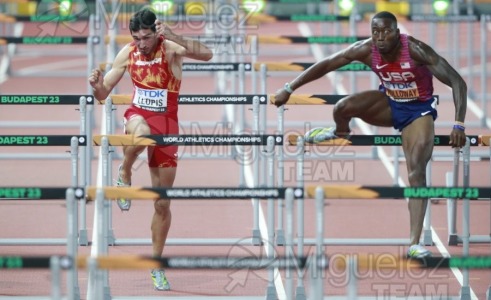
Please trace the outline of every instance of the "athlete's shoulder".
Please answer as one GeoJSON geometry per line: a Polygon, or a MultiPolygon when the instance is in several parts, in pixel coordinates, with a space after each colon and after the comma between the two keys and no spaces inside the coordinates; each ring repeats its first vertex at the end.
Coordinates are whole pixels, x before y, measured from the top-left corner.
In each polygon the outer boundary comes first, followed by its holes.
{"type": "Polygon", "coordinates": [[[345,55],[355,60],[361,60],[371,55],[372,47],[372,43],[373,43],[371,38],[367,39],[366,39],[358,41],[352,44],[347,48],[345,50],[345,55]]]}

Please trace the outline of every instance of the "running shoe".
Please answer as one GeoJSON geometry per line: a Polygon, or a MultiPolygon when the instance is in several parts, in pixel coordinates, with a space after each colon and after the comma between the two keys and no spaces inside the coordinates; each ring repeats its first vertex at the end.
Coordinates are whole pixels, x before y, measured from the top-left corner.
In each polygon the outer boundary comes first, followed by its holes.
{"type": "Polygon", "coordinates": [[[323,141],[335,139],[340,138],[335,133],[335,129],[334,127],[326,128],[321,127],[317,127],[308,131],[304,136],[305,142],[314,144],[323,142],[323,141]]]}
{"type": "Polygon", "coordinates": [[[165,275],[165,273],[163,269],[155,269],[151,271],[151,276],[155,290],[162,291],[166,291],[170,290],[170,285],[165,275]]]}
{"type": "MultiPolygon", "coordinates": [[[[120,198],[121,199],[117,199],[117,204],[121,211],[129,211],[129,210],[131,206],[131,201],[130,199],[120,198]]],[[[121,172],[122,165],[120,165],[118,169],[119,175],[118,173],[118,178],[116,182],[116,186],[121,187],[127,187],[132,185],[130,184],[125,184],[122,179],[120,172],[121,172]]]]}
{"type": "Polygon", "coordinates": [[[429,250],[425,249],[422,245],[416,244],[411,246],[410,247],[407,252],[407,257],[410,258],[423,258],[432,256],[432,254],[429,250]]]}

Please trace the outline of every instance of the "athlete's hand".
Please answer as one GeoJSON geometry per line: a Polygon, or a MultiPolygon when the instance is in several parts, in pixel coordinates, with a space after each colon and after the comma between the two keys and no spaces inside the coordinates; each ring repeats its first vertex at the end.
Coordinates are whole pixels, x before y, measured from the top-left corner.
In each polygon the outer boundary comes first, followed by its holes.
{"type": "Polygon", "coordinates": [[[286,91],[284,88],[280,89],[276,92],[275,97],[274,104],[278,107],[282,106],[283,105],[288,102],[289,98],[291,94],[286,91]]]}
{"type": "Polygon", "coordinates": [[[165,37],[173,36],[175,35],[172,31],[168,26],[157,19],[155,22],[156,28],[156,33],[165,37]]]}
{"type": "Polygon", "coordinates": [[[466,140],[466,138],[465,131],[459,129],[455,129],[455,127],[450,134],[449,143],[453,148],[457,147],[460,148],[464,146],[465,146],[466,140]]]}
{"type": "Polygon", "coordinates": [[[102,71],[99,69],[93,69],[88,79],[91,86],[95,89],[99,89],[99,88],[103,87],[103,80],[104,80],[102,71]]]}

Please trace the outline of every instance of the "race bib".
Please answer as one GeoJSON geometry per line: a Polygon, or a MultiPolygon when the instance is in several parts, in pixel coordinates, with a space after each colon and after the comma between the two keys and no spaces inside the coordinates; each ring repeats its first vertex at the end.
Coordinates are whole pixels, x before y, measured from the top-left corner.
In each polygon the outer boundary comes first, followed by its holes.
{"type": "Polygon", "coordinates": [[[419,94],[418,87],[414,81],[410,82],[383,82],[386,92],[387,96],[388,96],[393,100],[397,102],[408,102],[413,101],[418,99],[420,95],[419,94]]]}
{"type": "Polygon", "coordinates": [[[142,109],[157,112],[165,112],[167,109],[167,89],[144,89],[135,87],[134,97],[132,102],[136,106],[142,109]]]}

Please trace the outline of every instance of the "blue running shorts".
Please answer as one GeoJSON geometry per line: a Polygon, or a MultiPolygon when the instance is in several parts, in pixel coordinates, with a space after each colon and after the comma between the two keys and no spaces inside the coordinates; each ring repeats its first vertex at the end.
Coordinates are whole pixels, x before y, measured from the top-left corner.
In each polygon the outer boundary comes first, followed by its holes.
{"type": "Polygon", "coordinates": [[[398,102],[388,99],[392,114],[393,127],[400,131],[409,124],[416,119],[423,116],[427,115],[431,115],[434,121],[437,117],[437,109],[436,111],[437,100],[435,98],[425,101],[398,102]]]}
{"type": "MultiPolygon", "coordinates": [[[[387,96],[387,100],[391,108],[392,114],[392,120],[394,128],[400,131],[408,125],[413,121],[418,118],[427,115],[432,115],[434,121],[437,117],[437,112],[436,108],[437,102],[437,98],[434,97],[425,101],[396,102],[392,100],[387,96]]],[[[379,91],[385,93],[385,89],[382,84],[379,87],[379,91]]]]}

